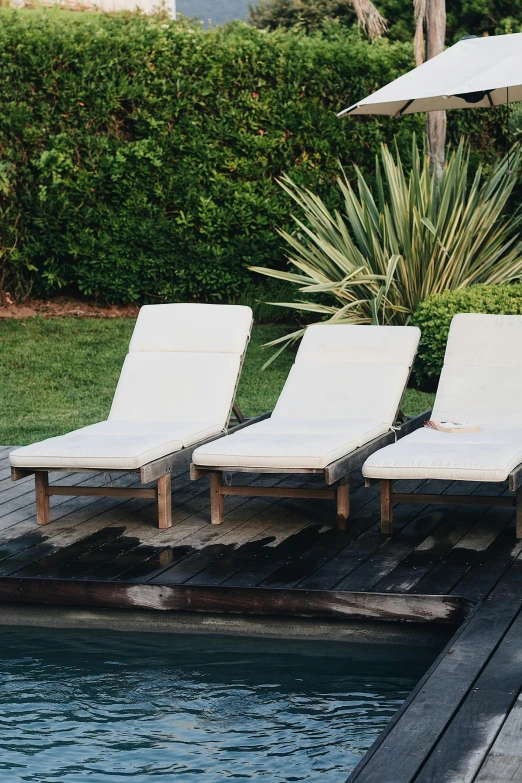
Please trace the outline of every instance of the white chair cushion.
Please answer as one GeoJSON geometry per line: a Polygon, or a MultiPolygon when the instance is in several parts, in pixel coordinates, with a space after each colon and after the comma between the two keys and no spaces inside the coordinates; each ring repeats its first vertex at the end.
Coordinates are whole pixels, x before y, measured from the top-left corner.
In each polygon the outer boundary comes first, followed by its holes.
{"type": "Polygon", "coordinates": [[[512,469],[522,462],[522,426],[513,427],[499,426],[497,422],[484,422],[482,431],[471,433],[444,433],[426,428],[422,428],[405,437],[397,442],[374,453],[366,461],[363,467],[363,476],[370,478],[402,479],[432,479],[482,481],[505,481],[512,469]]]}
{"type": "Polygon", "coordinates": [[[314,420],[285,419],[274,417],[252,425],[229,436],[200,447],[193,452],[193,462],[200,466],[242,467],[254,468],[314,468],[321,469],[340,457],[350,452],[389,429],[388,424],[372,420],[314,420]]]}
{"type": "Polygon", "coordinates": [[[140,310],[128,352],[181,352],[230,353],[241,355],[245,349],[252,322],[252,309],[246,306],[181,303],[177,304],[149,305],[143,306],[140,310]]]}
{"type": "Polygon", "coordinates": [[[443,367],[432,415],[433,419],[464,419],[480,425],[483,420],[503,420],[522,423],[522,410],[520,404],[522,397],[522,315],[459,314],[452,319],[443,367]]]}
{"type": "Polygon", "coordinates": [[[146,305],[141,308],[118,384],[108,420],[73,432],[19,449],[10,454],[11,465],[19,467],[51,467],[107,469],[135,469],[146,463],[219,433],[226,425],[232,404],[241,362],[249,337],[253,314],[249,307],[221,305],[188,304],[146,305]]]}
{"type": "Polygon", "coordinates": [[[273,412],[273,418],[326,419],[375,419],[393,425],[410,371],[408,364],[376,364],[364,363],[356,364],[308,362],[294,364],[273,412]]]}
{"type": "Polygon", "coordinates": [[[472,313],[463,313],[454,316],[451,324],[445,356],[444,363],[455,365],[475,365],[492,367],[505,366],[513,366],[522,367],[522,315],[503,315],[472,313]]]}
{"type": "Polygon", "coordinates": [[[141,422],[121,421],[105,421],[79,429],[65,435],[52,438],[13,451],[10,455],[10,464],[16,467],[41,468],[52,467],[132,470],[220,432],[220,426],[207,421],[153,421],[141,422]]]}
{"type": "Polygon", "coordinates": [[[415,327],[364,326],[329,324],[308,326],[298,351],[295,361],[273,413],[273,418],[330,419],[370,419],[393,424],[409,374],[421,332],[415,327]]]}
{"type": "Polygon", "coordinates": [[[296,363],[307,362],[368,363],[373,364],[394,363],[411,365],[416,352],[420,336],[420,330],[416,327],[378,326],[364,325],[332,324],[326,323],[309,326],[303,337],[296,358],[296,363]]]}
{"type": "Polygon", "coordinates": [[[160,420],[165,421],[215,421],[221,430],[226,426],[240,369],[240,356],[236,354],[174,352],[160,353],[131,353],[127,355],[120,377],[109,416],[109,420],[142,421],[160,420]]]}

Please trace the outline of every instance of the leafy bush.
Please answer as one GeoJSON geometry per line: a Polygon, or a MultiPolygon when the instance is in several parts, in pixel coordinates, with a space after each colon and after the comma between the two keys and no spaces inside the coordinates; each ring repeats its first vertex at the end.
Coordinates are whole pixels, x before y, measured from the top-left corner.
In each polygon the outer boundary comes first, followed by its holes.
{"type": "MultiPolygon", "coordinates": [[[[406,170],[397,151],[396,158],[384,145],[376,162],[375,186],[374,191],[356,166],[357,190],[352,187],[344,173],[337,181],[343,200],[343,212],[329,210],[321,199],[309,190],[301,188],[286,177],[280,184],[299,207],[302,217],[294,217],[297,232],[279,231],[289,246],[289,260],[296,270],[291,272],[255,267],[254,271],[294,284],[301,295],[294,303],[282,302],[281,306],[317,314],[333,323],[407,324],[418,305],[430,294],[465,288],[476,283],[496,284],[522,278],[522,239],[519,232],[522,216],[521,210],[507,211],[506,206],[516,184],[521,161],[520,149],[516,147],[510,156],[511,176],[507,175],[508,160],[499,161],[485,177],[480,168],[471,177],[469,170],[469,153],[463,141],[448,158],[439,178],[430,172],[429,157],[420,155],[414,138],[411,169],[406,170]]],[[[291,343],[300,337],[301,332],[293,332],[287,339],[291,343]]]]}
{"type": "Polygon", "coordinates": [[[474,285],[463,290],[451,291],[432,295],[419,305],[410,323],[418,326],[422,332],[419,352],[414,367],[415,380],[419,386],[434,386],[441,372],[450,324],[454,314],[471,312],[498,314],[522,314],[522,284],[487,285],[474,285]]]}
{"type": "MultiPolygon", "coordinates": [[[[334,113],[413,66],[411,46],[381,41],[374,45],[337,25],[313,37],[294,31],[263,32],[240,23],[207,31],[189,22],[169,23],[158,17],[0,10],[0,222],[1,286],[13,295],[50,295],[61,288],[118,302],[170,299],[229,299],[240,294],[250,278],[246,265],[284,266],[276,225],[290,228],[289,201],[274,180],[284,172],[321,195],[333,206],[337,197],[331,187],[338,170],[337,159],[371,170],[375,151],[397,131],[399,146],[408,153],[413,129],[423,130],[422,115],[400,119],[361,117],[340,121],[334,113]]],[[[475,111],[469,134],[478,150],[494,159],[503,142],[505,110],[475,111]]],[[[454,112],[450,121],[458,123],[466,112],[454,112]]]]}

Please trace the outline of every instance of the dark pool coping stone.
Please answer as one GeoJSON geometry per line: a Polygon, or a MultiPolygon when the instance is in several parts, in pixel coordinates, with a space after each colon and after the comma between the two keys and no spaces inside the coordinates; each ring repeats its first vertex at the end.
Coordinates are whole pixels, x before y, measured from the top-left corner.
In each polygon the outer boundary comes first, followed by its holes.
{"type": "Polygon", "coordinates": [[[90,609],[23,604],[0,604],[0,625],[11,626],[80,629],[101,629],[124,632],[165,633],[252,637],[271,639],[320,640],[334,642],[409,645],[428,647],[444,643],[454,631],[442,626],[427,626],[423,624],[391,622],[351,622],[318,618],[261,617],[190,612],[158,612],[141,610],[90,609]]]}

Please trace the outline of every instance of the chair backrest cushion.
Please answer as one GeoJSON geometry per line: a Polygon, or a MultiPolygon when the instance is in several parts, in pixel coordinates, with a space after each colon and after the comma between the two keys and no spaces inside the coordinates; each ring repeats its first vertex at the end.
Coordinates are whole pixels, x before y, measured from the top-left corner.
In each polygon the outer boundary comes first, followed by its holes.
{"type": "Polygon", "coordinates": [[[415,327],[326,324],[318,324],[308,328],[301,343],[295,361],[273,413],[273,417],[323,419],[369,419],[393,424],[416,351],[421,331],[415,327]]]}
{"type": "Polygon", "coordinates": [[[454,316],[450,328],[444,362],[433,411],[433,418],[442,419],[446,418],[461,419],[479,424],[483,421],[502,420],[522,420],[522,316],[467,313],[454,316]]]}
{"type": "Polygon", "coordinates": [[[242,306],[195,304],[147,305],[141,308],[115,394],[109,418],[117,420],[166,421],[183,420],[212,422],[225,427],[232,403],[243,354],[248,341],[252,320],[252,309],[242,306]]]}

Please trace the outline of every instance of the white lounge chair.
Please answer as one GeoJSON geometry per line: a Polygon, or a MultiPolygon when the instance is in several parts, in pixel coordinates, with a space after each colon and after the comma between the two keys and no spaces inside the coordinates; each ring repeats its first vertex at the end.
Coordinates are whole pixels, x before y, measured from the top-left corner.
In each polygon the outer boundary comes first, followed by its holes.
{"type": "Polygon", "coordinates": [[[368,326],[322,324],[309,327],[304,335],[293,366],[271,417],[216,442],[199,447],[193,454],[192,476],[195,480],[210,472],[211,480],[211,520],[215,525],[223,522],[223,496],[232,494],[239,495],[337,499],[337,527],[345,529],[349,513],[349,471],[361,467],[367,455],[395,439],[392,431],[419,341],[420,331],[414,327],[368,326]],[[265,473],[322,473],[330,489],[313,488],[295,489],[246,486],[238,487],[222,484],[222,473],[230,471],[265,473]]]}
{"type": "Polygon", "coordinates": [[[517,537],[522,537],[522,350],[522,316],[474,314],[461,314],[454,317],[451,324],[443,368],[431,418],[438,420],[463,420],[482,427],[479,432],[447,433],[422,427],[398,442],[372,454],[365,462],[363,472],[369,483],[381,481],[381,517],[383,532],[390,533],[392,529],[392,506],[394,502],[411,503],[465,503],[487,505],[517,505],[517,537]],[[509,478],[509,489],[516,492],[516,498],[457,495],[432,495],[392,493],[392,481],[396,479],[436,479],[456,481],[501,482],[509,478]]]}
{"type": "Polygon", "coordinates": [[[165,304],[142,307],[140,311],[107,420],[15,450],[10,455],[13,480],[35,473],[37,521],[40,525],[50,522],[49,495],[91,495],[158,498],[159,528],[171,527],[171,471],[189,465],[193,449],[199,444],[222,435],[228,424],[252,323],[252,312],[249,307],[199,304],[165,304]],[[52,470],[129,472],[139,472],[142,484],[157,481],[157,487],[136,489],[119,487],[48,486],[48,473],[52,470]]]}

